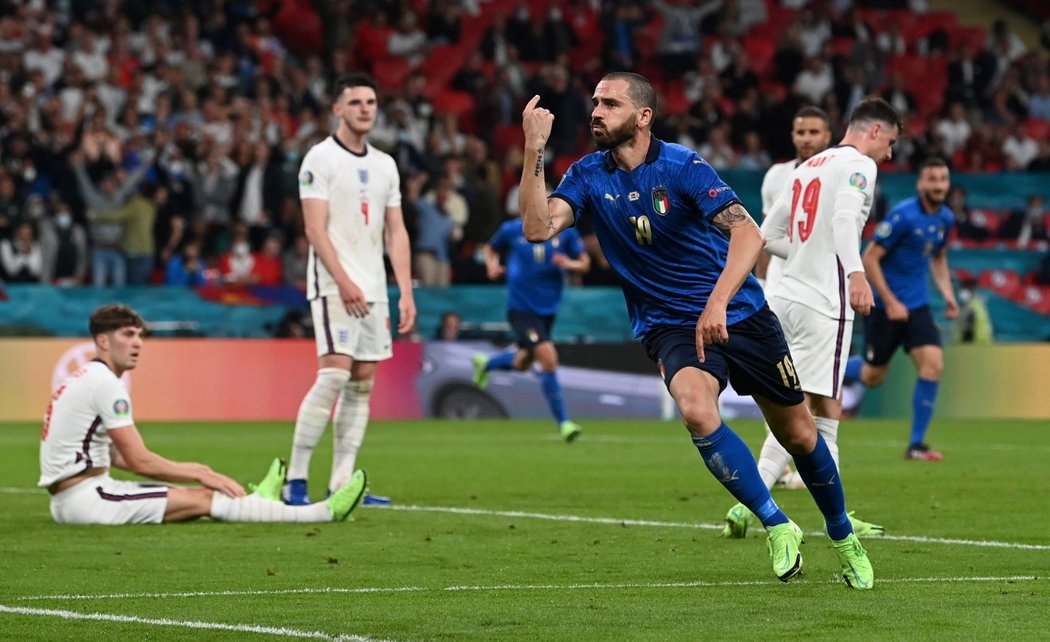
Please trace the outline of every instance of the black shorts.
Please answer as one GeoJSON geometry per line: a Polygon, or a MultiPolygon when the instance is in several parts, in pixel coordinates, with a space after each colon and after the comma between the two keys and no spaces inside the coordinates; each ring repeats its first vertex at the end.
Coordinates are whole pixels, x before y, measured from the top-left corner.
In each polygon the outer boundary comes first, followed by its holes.
{"type": "Polygon", "coordinates": [[[540,315],[530,312],[508,309],[508,319],[514,331],[518,346],[530,350],[540,343],[551,340],[551,331],[555,319],[555,315],[540,315]]]}
{"type": "Polygon", "coordinates": [[[718,379],[721,390],[730,382],[736,392],[742,395],[757,395],[785,406],[793,406],[803,402],[804,398],[778,318],[766,305],[748,318],[728,326],[729,341],[725,344],[705,345],[705,362],[701,364],[696,354],[695,327],[679,326],[658,326],[646,333],[642,341],[649,357],[658,364],[666,385],[670,383],[676,373],[684,367],[694,367],[709,373],[718,379]]]}
{"type": "Polygon", "coordinates": [[[889,320],[884,309],[873,308],[869,316],[864,320],[865,350],[865,362],[875,366],[882,366],[889,362],[899,346],[903,346],[906,352],[917,347],[930,345],[942,346],[940,330],[937,325],[930,307],[926,305],[909,311],[908,321],[898,322],[889,320]]]}

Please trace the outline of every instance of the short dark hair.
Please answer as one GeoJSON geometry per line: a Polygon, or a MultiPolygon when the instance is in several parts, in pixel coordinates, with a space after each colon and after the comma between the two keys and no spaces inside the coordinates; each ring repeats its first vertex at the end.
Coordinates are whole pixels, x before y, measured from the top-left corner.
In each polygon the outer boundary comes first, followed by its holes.
{"type": "Polygon", "coordinates": [[[903,132],[905,124],[899,112],[885,100],[876,96],[869,96],[858,103],[851,114],[848,127],[853,128],[855,124],[863,124],[879,122],[897,126],[899,131],[903,132]]]}
{"type": "Polygon", "coordinates": [[[932,156],[925,159],[918,167],[918,173],[921,174],[926,168],[937,168],[941,167],[949,169],[949,164],[942,158],[936,156],[932,156]]]}
{"type": "Polygon", "coordinates": [[[601,80],[623,80],[627,82],[629,86],[628,93],[633,103],[637,107],[642,108],[647,107],[653,110],[654,116],[658,111],[658,96],[653,86],[649,80],[643,76],[637,73],[621,71],[616,71],[605,75],[601,80]]]}
{"type": "Polygon", "coordinates": [[[806,118],[818,118],[824,121],[829,130],[832,128],[831,118],[825,110],[819,107],[810,105],[801,108],[797,111],[793,119],[806,118]]]}
{"type": "Polygon", "coordinates": [[[129,326],[139,328],[145,328],[145,322],[139,314],[129,307],[121,304],[107,304],[97,308],[92,312],[89,322],[89,331],[93,339],[100,334],[106,334],[129,326]]]}
{"type": "Polygon", "coordinates": [[[353,72],[337,78],[332,87],[332,95],[333,101],[337,101],[345,89],[351,89],[357,87],[368,87],[377,91],[377,85],[374,79],[368,74],[361,72],[353,72]]]}

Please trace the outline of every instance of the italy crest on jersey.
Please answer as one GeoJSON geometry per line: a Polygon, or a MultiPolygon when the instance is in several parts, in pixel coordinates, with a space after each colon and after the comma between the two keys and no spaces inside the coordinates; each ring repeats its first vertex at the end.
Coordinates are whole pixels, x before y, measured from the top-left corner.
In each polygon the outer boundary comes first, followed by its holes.
{"type": "Polygon", "coordinates": [[[665,215],[669,212],[670,206],[667,189],[661,185],[652,190],[652,203],[654,211],[661,216],[665,215]]]}

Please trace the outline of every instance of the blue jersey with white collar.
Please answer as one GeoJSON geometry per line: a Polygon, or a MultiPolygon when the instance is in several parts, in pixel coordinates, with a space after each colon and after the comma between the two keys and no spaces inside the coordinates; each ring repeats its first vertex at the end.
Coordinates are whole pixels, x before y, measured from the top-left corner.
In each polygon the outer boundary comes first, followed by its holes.
{"type": "Polygon", "coordinates": [[[508,289],[508,307],[513,310],[530,312],[543,316],[556,315],[560,304],[564,278],[564,270],[553,263],[554,254],[560,253],[576,260],[585,250],[579,232],[573,228],[566,229],[557,236],[542,243],[531,244],[524,236],[522,219],[518,218],[504,223],[494,235],[490,242],[491,247],[498,252],[505,253],[506,273],[508,289]]]}
{"type": "MultiPolygon", "coordinates": [[[[885,248],[886,254],[881,260],[880,265],[890,290],[909,309],[915,309],[929,304],[928,274],[931,257],[941,251],[947,242],[954,219],[954,213],[943,204],[934,213],[928,213],[923,209],[918,197],[912,197],[898,204],[875,229],[874,242],[885,248]]],[[[882,309],[885,304],[875,292],[875,306],[882,309]]]]}
{"type": "MultiPolygon", "coordinates": [[[[677,144],[665,143],[653,137],[644,162],[630,172],[617,168],[610,152],[593,152],[573,164],[551,197],[566,200],[577,218],[582,214],[591,215],[595,231],[605,256],[621,282],[635,338],[657,325],[694,326],[724,267],[729,244],[728,238],[710,220],[740,198],[696,152],[677,144]]],[[[760,284],[750,275],[727,306],[727,325],[743,320],[761,308],[765,300],[760,284]]]]}

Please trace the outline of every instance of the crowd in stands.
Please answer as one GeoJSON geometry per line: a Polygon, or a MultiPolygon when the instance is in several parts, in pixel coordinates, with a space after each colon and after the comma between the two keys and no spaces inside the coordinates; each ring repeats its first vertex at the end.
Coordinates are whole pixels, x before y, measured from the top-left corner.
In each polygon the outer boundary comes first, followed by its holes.
{"type": "MultiPolygon", "coordinates": [[[[516,206],[521,159],[520,108],[535,93],[556,115],[550,142],[548,177],[554,182],[589,145],[590,90],[603,73],[617,69],[638,71],[653,80],[663,98],[655,135],[693,147],[718,169],[760,169],[795,154],[788,134],[793,114],[804,104],[819,104],[833,116],[836,139],[853,105],[867,94],[880,94],[908,115],[908,129],[886,171],[909,171],[930,154],[949,158],[956,172],[1050,171],[1050,35],[1029,47],[1000,20],[988,29],[963,27],[954,14],[930,13],[922,0],[529,0],[254,0],[77,0],[1,0],[0,5],[0,274],[4,281],[78,285],[171,284],[304,285],[307,253],[295,180],[304,151],[333,131],[328,81],[350,70],[370,71],[380,83],[381,114],[370,142],[393,154],[402,172],[405,215],[414,248],[414,274],[422,286],[486,281],[479,249],[516,206]]],[[[1046,247],[1048,213],[1040,196],[1009,217],[970,210],[964,189],[951,193],[961,240],[1008,239],[1023,247],[1046,247]]],[[[595,268],[584,283],[613,282],[595,242],[595,268]]]]}

